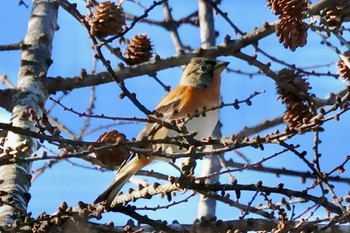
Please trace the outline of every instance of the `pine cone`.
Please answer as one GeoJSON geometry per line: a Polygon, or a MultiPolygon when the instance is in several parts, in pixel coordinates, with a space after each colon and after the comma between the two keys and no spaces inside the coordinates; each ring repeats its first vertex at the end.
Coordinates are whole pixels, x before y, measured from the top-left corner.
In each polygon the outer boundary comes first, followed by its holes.
{"type": "Polygon", "coordinates": [[[307,30],[308,28],[306,24],[300,19],[296,17],[292,16],[280,16],[281,20],[279,24],[277,25],[276,29],[276,33],[279,38],[279,42],[284,44],[285,49],[289,47],[291,51],[295,51],[297,47],[303,47],[307,42],[307,30]]]}
{"type": "Polygon", "coordinates": [[[273,10],[275,15],[284,15],[295,16],[301,18],[302,13],[307,10],[307,1],[305,0],[267,0],[268,4],[269,7],[273,10]]]}
{"type": "Polygon", "coordinates": [[[350,17],[350,2],[347,0],[333,0],[332,3],[321,12],[321,25],[327,29],[330,30],[335,30],[341,27],[342,23],[346,21],[349,21],[350,17]]]}
{"type": "Polygon", "coordinates": [[[121,8],[108,0],[97,5],[95,10],[89,20],[90,28],[90,33],[95,36],[99,38],[103,38],[110,35],[118,35],[122,30],[122,26],[125,25],[124,15],[121,8]]]}
{"type": "MultiPolygon", "coordinates": [[[[304,80],[301,76],[295,73],[295,71],[288,69],[283,69],[278,72],[278,76],[279,76],[281,81],[287,85],[289,89],[288,90],[282,87],[278,87],[277,90],[280,95],[281,95],[279,99],[281,99],[284,101],[286,101],[286,98],[289,96],[293,97],[293,99],[299,101],[303,101],[307,99],[302,96],[305,95],[308,95],[308,90],[312,89],[311,88],[309,83],[304,80]],[[295,93],[301,93],[304,95],[296,95],[295,93]]],[[[288,102],[283,102],[287,104],[288,102]]]]}
{"type": "Polygon", "coordinates": [[[280,5],[280,0],[267,0],[267,4],[270,8],[271,9],[272,9],[275,15],[279,15],[283,13],[282,12],[280,5]]]}
{"type": "MultiPolygon", "coordinates": [[[[338,69],[338,73],[344,80],[349,81],[350,81],[350,69],[345,63],[342,59],[340,59],[337,64],[338,69]]],[[[349,50],[343,54],[348,60],[350,63],[350,50],[349,50]]]]}
{"type": "Polygon", "coordinates": [[[277,92],[280,96],[277,98],[280,100],[286,105],[287,109],[285,112],[283,120],[287,123],[288,130],[294,131],[298,130],[304,124],[309,122],[312,117],[312,113],[308,104],[307,99],[304,95],[308,95],[308,90],[311,89],[308,83],[298,75],[294,73],[294,71],[286,69],[282,69],[278,74],[280,77],[281,81],[287,85],[288,89],[281,86],[277,86],[277,92]]]}
{"type": "Polygon", "coordinates": [[[287,127],[289,131],[296,131],[303,132],[301,131],[300,131],[300,127],[310,122],[310,120],[312,117],[309,107],[302,102],[291,102],[287,105],[287,109],[284,114],[283,120],[286,124],[287,122],[287,127]]]}
{"type": "Polygon", "coordinates": [[[126,43],[127,47],[124,53],[126,56],[126,63],[130,65],[140,64],[140,63],[144,62],[149,61],[152,55],[152,46],[149,38],[147,34],[139,34],[135,36],[130,40],[127,40],[126,43]]]}
{"type": "Polygon", "coordinates": [[[302,16],[302,13],[306,11],[307,7],[307,1],[305,0],[280,0],[281,10],[283,15],[294,16],[299,18],[300,20],[302,16]]]}
{"type": "Polygon", "coordinates": [[[290,48],[293,52],[297,47],[301,47],[306,44],[307,34],[307,26],[302,20],[302,14],[306,11],[307,7],[307,0],[268,0],[268,6],[273,10],[276,15],[280,15],[279,17],[281,21],[276,28],[276,33],[279,38],[280,43],[283,43],[285,48],[290,48]]]}
{"type": "MultiPolygon", "coordinates": [[[[112,148],[108,149],[105,149],[96,151],[95,154],[97,159],[105,166],[109,168],[114,168],[121,165],[124,161],[128,159],[129,155],[129,152],[120,148],[112,148]]],[[[125,135],[115,130],[114,130],[103,133],[98,139],[97,142],[106,143],[116,144],[127,141],[125,135]]]]}

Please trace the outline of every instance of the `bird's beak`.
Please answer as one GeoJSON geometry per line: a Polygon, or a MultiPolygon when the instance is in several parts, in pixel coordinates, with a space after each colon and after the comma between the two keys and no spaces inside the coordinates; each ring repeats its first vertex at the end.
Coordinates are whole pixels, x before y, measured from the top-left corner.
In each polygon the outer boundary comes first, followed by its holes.
{"type": "Polygon", "coordinates": [[[222,62],[218,61],[215,66],[214,69],[215,72],[220,73],[228,66],[229,62],[222,62]]]}

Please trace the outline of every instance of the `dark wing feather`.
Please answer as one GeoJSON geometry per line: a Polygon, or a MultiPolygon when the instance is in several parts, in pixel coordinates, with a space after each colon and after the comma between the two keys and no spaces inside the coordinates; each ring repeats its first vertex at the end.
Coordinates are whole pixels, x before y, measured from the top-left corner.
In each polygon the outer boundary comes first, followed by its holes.
{"type": "MultiPolygon", "coordinates": [[[[178,113],[180,106],[181,100],[180,96],[174,98],[173,97],[171,102],[164,102],[166,101],[163,101],[168,99],[167,97],[172,93],[170,92],[157,107],[156,110],[157,112],[162,114],[164,116],[160,118],[163,119],[170,119],[175,115],[178,113]]],[[[147,123],[143,129],[142,129],[137,138],[137,140],[141,140],[142,138],[154,135],[161,128],[158,123],[147,123]]]]}

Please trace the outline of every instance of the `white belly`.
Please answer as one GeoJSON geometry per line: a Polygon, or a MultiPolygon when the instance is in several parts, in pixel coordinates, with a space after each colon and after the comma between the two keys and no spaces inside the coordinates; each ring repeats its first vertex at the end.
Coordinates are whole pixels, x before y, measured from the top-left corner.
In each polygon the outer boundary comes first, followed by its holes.
{"type": "MultiPolygon", "coordinates": [[[[218,121],[219,117],[219,110],[215,110],[213,111],[209,111],[207,112],[205,117],[201,116],[192,118],[191,120],[186,123],[186,128],[189,134],[190,133],[197,132],[196,136],[194,138],[198,140],[202,140],[202,139],[212,135],[212,133],[218,121]]],[[[162,144],[161,146],[163,150],[167,153],[178,153],[182,151],[185,151],[185,149],[179,150],[178,146],[173,145],[169,144],[162,144]]],[[[169,137],[173,137],[179,134],[173,130],[169,130],[167,133],[168,138],[169,137]]]]}
{"type": "Polygon", "coordinates": [[[200,140],[204,138],[206,138],[211,135],[218,121],[219,117],[219,110],[213,110],[215,111],[210,111],[206,112],[206,116],[204,117],[202,116],[193,118],[186,124],[186,128],[189,134],[190,133],[197,132],[197,134],[194,139],[200,140]]]}

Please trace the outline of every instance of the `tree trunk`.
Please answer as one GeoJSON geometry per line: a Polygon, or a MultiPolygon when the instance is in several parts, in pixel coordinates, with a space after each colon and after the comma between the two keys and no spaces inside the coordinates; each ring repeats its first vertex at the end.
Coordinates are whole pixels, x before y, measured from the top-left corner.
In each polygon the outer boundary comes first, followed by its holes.
{"type": "MultiPolygon", "coordinates": [[[[212,7],[204,0],[199,0],[198,3],[199,6],[198,11],[199,20],[200,28],[201,46],[204,50],[215,45],[215,31],[213,13],[212,7]]],[[[215,216],[216,206],[216,201],[210,198],[206,198],[202,195],[200,195],[198,209],[197,214],[197,218],[205,217],[210,218],[215,216]]],[[[201,176],[206,176],[220,170],[220,164],[217,155],[212,155],[206,157],[203,162],[201,176]]],[[[219,121],[213,133],[213,137],[221,136],[221,129],[219,121]]],[[[218,182],[218,176],[212,176],[207,182],[212,183],[218,182]]]]}
{"type": "MultiPolygon", "coordinates": [[[[24,47],[21,56],[21,64],[18,75],[18,81],[16,87],[18,93],[12,100],[12,110],[11,125],[23,128],[33,131],[37,131],[39,127],[38,124],[42,118],[43,114],[43,109],[47,95],[42,81],[46,78],[46,74],[49,67],[52,62],[51,57],[52,43],[54,32],[57,28],[57,17],[58,7],[54,0],[34,0],[30,20],[29,20],[27,33],[23,41],[24,47]]],[[[31,177],[30,172],[31,164],[22,160],[27,157],[32,156],[39,147],[38,141],[32,138],[8,132],[4,146],[4,153],[2,156],[14,158],[19,158],[15,164],[0,166],[0,176],[3,181],[0,185],[0,190],[6,195],[0,196],[5,205],[0,205],[0,225],[4,230],[16,219],[20,221],[25,214],[30,197],[29,190],[31,177]]]]}

